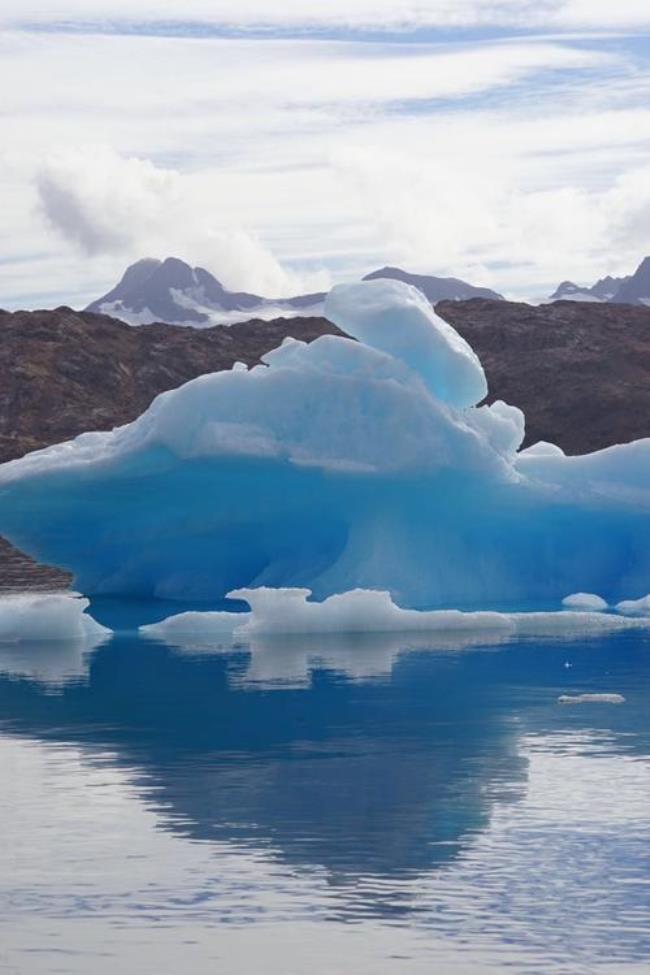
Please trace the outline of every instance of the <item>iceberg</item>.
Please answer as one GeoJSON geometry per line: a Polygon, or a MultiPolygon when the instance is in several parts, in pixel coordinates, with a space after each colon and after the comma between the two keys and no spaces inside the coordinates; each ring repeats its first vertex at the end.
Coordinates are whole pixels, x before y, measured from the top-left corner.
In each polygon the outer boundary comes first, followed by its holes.
{"type": "Polygon", "coordinates": [[[0,466],[0,533],[33,556],[71,570],[82,592],[215,600],[236,589],[309,589],[317,601],[355,589],[384,590],[403,610],[446,607],[490,609],[557,605],[567,593],[599,593],[609,604],[650,589],[650,440],[623,445],[581,457],[569,457],[550,445],[521,451],[525,420],[520,410],[501,402],[481,406],[487,387],[482,366],[469,345],[410,286],[398,281],[381,280],[335,287],[326,301],[326,315],[351,337],[324,336],[309,345],[289,339],[255,368],[205,375],[161,396],[135,422],[107,433],[91,433],[0,466]]]}

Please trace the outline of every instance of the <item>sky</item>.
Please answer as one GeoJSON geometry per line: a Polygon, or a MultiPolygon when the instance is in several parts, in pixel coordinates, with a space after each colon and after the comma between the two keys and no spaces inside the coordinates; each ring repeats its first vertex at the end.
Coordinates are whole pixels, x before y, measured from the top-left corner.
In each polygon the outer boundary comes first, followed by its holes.
{"type": "Polygon", "coordinates": [[[276,297],[317,290],[391,263],[419,273],[457,276],[515,298],[540,299],[566,277],[586,285],[606,274],[629,274],[650,250],[650,3],[643,0],[355,0],[128,0],[1,0],[0,22],[0,308],[82,306],[110,288],[134,259],[173,255],[207,268],[227,286],[276,297]]]}

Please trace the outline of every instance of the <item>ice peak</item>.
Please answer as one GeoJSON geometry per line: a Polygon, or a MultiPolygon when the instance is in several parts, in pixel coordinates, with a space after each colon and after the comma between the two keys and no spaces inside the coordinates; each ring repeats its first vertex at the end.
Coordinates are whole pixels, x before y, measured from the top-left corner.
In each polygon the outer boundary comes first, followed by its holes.
{"type": "Polygon", "coordinates": [[[325,316],[344,331],[367,345],[390,355],[404,363],[422,378],[425,384],[437,399],[456,407],[474,406],[487,395],[488,389],[483,367],[473,350],[454,328],[435,314],[431,305],[418,289],[400,281],[378,278],[351,285],[339,285],[332,289],[325,303],[325,316]]]}

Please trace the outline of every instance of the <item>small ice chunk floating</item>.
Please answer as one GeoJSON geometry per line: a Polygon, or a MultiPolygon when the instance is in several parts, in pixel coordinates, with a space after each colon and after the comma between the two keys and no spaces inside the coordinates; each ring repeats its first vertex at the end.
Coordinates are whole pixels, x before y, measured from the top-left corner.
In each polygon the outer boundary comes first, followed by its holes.
{"type": "Polygon", "coordinates": [[[87,612],[89,600],[71,592],[52,592],[52,593],[10,594],[0,595],[0,673],[19,678],[26,678],[53,688],[84,679],[87,674],[89,652],[109,639],[112,631],[97,623],[87,612]]]}
{"type": "Polygon", "coordinates": [[[525,420],[520,410],[500,402],[480,406],[488,389],[481,363],[466,342],[435,314],[420,292],[400,282],[380,280],[335,288],[327,298],[326,315],[353,337],[324,336],[309,345],[288,339],[256,368],[208,374],[158,397],[139,420],[109,433],[92,433],[0,466],[0,532],[29,554],[72,570],[83,592],[183,598],[219,598],[237,587],[309,588],[316,600],[357,588],[386,590],[402,608],[471,607],[486,609],[518,604],[557,605],[566,594],[598,593],[608,605],[650,592],[650,439],[618,446],[582,457],[566,457],[559,448],[544,444],[521,451],[525,420]]]}
{"type": "Polygon", "coordinates": [[[559,704],[566,705],[595,704],[623,704],[626,700],[624,696],[616,693],[587,693],[578,695],[562,695],[557,699],[559,704]]]}
{"type": "Polygon", "coordinates": [[[58,642],[75,640],[92,643],[109,635],[111,631],[94,620],[86,611],[89,606],[89,600],[70,592],[35,594],[10,594],[0,595],[0,645],[40,642],[58,642]]]}
{"type": "Polygon", "coordinates": [[[579,611],[596,612],[605,611],[608,607],[607,602],[598,595],[589,593],[574,593],[569,595],[562,600],[562,604],[566,609],[579,611]]]}

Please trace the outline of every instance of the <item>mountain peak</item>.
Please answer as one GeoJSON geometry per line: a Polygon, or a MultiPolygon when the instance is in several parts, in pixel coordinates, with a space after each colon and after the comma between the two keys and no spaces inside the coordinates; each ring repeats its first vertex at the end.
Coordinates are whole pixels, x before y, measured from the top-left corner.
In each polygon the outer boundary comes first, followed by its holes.
{"type": "Polygon", "coordinates": [[[196,286],[196,278],[195,273],[191,266],[185,262],[177,258],[171,257],[167,257],[157,269],[153,273],[152,278],[158,279],[162,285],[171,288],[185,289],[196,286]]]}
{"type": "Polygon", "coordinates": [[[629,278],[625,280],[612,299],[616,303],[624,303],[645,305],[650,307],[650,256],[646,256],[641,262],[634,274],[629,278]]]}
{"type": "Polygon", "coordinates": [[[252,293],[228,291],[206,268],[191,266],[183,260],[171,256],[161,260],[149,258],[138,261],[129,267],[116,287],[89,305],[86,310],[114,316],[134,325],[158,321],[173,324],[204,326],[249,318],[253,315],[268,318],[279,317],[284,312],[291,314],[321,314],[325,294],[318,294],[273,300],[252,293]]]}
{"type": "Polygon", "coordinates": [[[157,269],[161,267],[162,263],[159,259],[151,258],[144,258],[127,267],[125,272],[117,286],[109,294],[120,292],[126,292],[140,287],[157,269]]]}
{"type": "Polygon", "coordinates": [[[581,288],[571,280],[563,280],[558,286],[549,299],[549,301],[562,300],[574,295],[579,294],[587,290],[581,288]]]}

